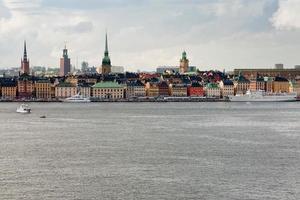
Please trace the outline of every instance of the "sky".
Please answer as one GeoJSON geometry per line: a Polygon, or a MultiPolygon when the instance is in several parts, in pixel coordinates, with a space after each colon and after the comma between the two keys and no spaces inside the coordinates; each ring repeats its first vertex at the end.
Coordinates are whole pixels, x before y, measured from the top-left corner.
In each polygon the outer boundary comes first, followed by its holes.
{"type": "Polygon", "coordinates": [[[186,51],[191,65],[196,66],[204,70],[208,69],[231,70],[235,68],[252,68],[273,67],[275,63],[283,63],[287,68],[300,64],[300,0],[83,0],[0,0],[0,68],[19,67],[23,51],[23,40],[27,41],[28,54],[31,66],[45,66],[58,67],[63,47],[66,42],[73,65],[78,65],[83,61],[88,61],[91,66],[100,66],[104,50],[105,32],[108,31],[109,47],[112,64],[116,66],[124,66],[127,71],[146,70],[154,71],[157,66],[178,66],[182,51],[186,51]]]}

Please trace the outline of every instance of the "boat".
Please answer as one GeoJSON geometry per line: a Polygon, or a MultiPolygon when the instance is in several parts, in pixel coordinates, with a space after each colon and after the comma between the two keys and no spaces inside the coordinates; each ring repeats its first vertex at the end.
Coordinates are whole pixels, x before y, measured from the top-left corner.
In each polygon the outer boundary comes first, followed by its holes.
{"type": "Polygon", "coordinates": [[[232,102],[285,102],[296,101],[297,99],[297,94],[295,93],[268,93],[262,90],[257,91],[251,92],[253,91],[246,91],[248,92],[244,95],[240,95],[232,96],[234,95],[229,96],[229,100],[232,102]]]}
{"type": "Polygon", "coordinates": [[[16,112],[19,113],[27,114],[25,113],[31,113],[31,108],[26,104],[22,104],[17,108],[16,112]]]}
{"type": "Polygon", "coordinates": [[[77,95],[64,99],[63,102],[74,103],[87,103],[91,102],[90,98],[84,97],[78,93],[77,95]]]}

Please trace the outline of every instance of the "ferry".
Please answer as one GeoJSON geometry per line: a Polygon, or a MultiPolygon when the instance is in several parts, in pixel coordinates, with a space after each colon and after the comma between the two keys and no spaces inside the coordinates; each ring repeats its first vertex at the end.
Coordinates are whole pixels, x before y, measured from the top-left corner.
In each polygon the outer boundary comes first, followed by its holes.
{"type": "Polygon", "coordinates": [[[87,103],[91,102],[90,98],[84,97],[78,93],[77,95],[64,99],[63,102],[74,103],[87,103]]]}
{"type": "Polygon", "coordinates": [[[31,113],[31,108],[26,104],[22,104],[17,108],[16,112],[19,113],[25,114],[30,113],[31,113]]]}
{"type": "Polygon", "coordinates": [[[253,92],[249,91],[244,95],[240,95],[232,96],[234,95],[229,96],[229,100],[232,102],[284,102],[297,101],[297,94],[295,93],[268,93],[262,90],[261,90],[253,92]]]}

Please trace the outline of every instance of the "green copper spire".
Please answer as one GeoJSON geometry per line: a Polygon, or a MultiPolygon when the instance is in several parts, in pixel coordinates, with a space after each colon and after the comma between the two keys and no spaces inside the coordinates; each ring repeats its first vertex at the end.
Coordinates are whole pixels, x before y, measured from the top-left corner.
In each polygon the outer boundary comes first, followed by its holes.
{"type": "Polygon", "coordinates": [[[187,54],[185,50],[182,54],[182,60],[187,60],[187,54]]]}
{"type": "Polygon", "coordinates": [[[106,32],[105,44],[105,48],[104,57],[102,61],[102,65],[111,65],[110,56],[109,58],[108,43],[108,37],[106,32]]]}

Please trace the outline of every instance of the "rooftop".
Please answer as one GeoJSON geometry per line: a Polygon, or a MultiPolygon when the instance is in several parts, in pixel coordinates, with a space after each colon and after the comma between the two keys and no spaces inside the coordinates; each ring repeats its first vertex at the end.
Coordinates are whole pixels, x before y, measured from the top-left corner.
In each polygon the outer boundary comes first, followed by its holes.
{"type": "Polygon", "coordinates": [[[91,87],[96,88],[122,88],[124,87],[116,82],[108,81],[106,82],[100,82],[96,84],[93,86],[91,87]]]}

